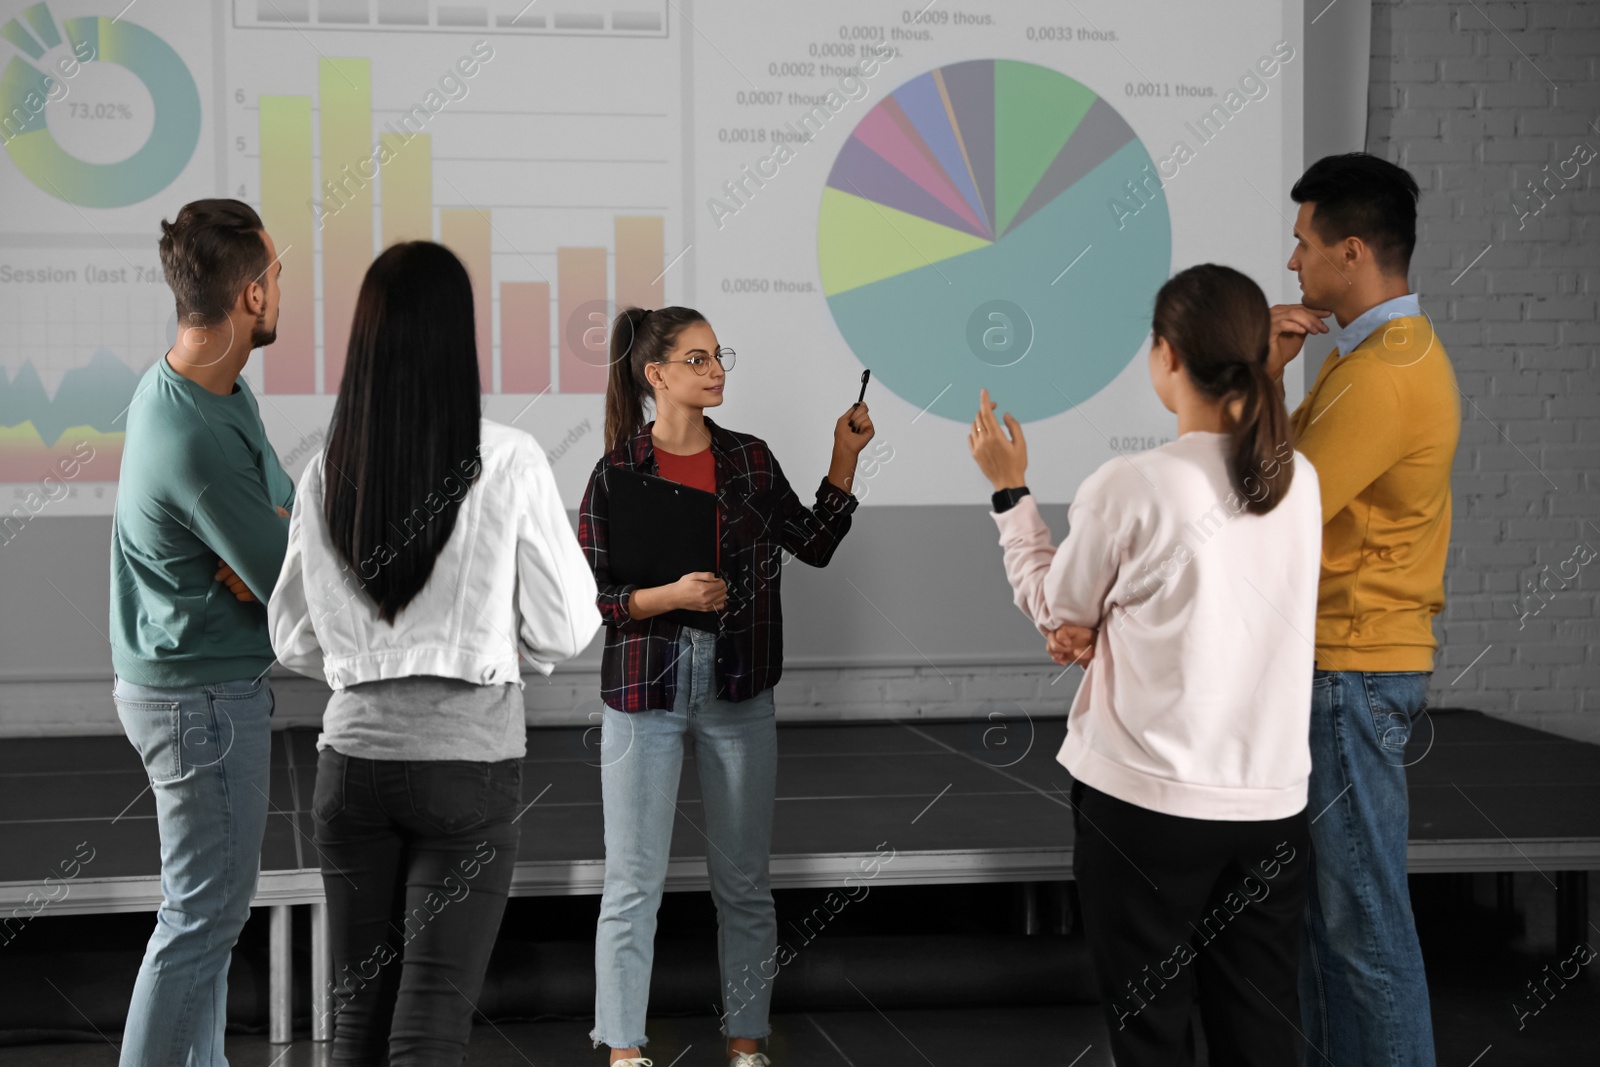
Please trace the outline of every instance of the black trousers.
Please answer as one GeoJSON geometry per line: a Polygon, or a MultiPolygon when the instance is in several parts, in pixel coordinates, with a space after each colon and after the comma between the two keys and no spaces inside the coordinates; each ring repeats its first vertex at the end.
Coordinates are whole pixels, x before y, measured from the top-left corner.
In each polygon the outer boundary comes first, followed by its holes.
{"type": "Polygon", "coordinates": [[[1196,1061],[1193,1009],[1198,1003],[1211,1064],[1293,1067],[1300,1052],[1297,979],[1310,860],[1309,827],[1305,811],[1283,820],[1251,822],[1198,820],[1156,813],[1074,782],[1072,797],[1076,832],[1074,862],[1087,941],[1095,966],[1114,1057],[1119,1067],[1186,1067],[1196,1061]]]}
{"type": "Polygon", "coordinates": [[[392,761],[352,758],[327,748],[320,753],[313,804],[314,824],[329,912],[332,961],[333,1064],[460,1065],[464,1059],[473,1016],[510,887],[519,839],[520,761],[392,761]]]}

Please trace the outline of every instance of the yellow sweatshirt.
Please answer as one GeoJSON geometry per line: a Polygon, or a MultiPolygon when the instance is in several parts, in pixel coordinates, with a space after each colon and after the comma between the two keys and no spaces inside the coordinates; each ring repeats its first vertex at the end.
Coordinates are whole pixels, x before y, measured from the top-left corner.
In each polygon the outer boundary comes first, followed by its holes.
{"type": "Polygon", "coordinates": [[[1460,400],[1452,365],[1426,316],[1398,317],[1380,325],[1349,353],[1330,355],[1301,405],[1291,415],[1296,448],[1311,461],[1319,477],[1324,525],[1316,639],[1316,666],[1326,670],[1381,672],[1432,670],[1435,645],[1431,622],[1444,603],[1443,575],[1451,525],[1451,470],[1460,430],[1460,400]]]}

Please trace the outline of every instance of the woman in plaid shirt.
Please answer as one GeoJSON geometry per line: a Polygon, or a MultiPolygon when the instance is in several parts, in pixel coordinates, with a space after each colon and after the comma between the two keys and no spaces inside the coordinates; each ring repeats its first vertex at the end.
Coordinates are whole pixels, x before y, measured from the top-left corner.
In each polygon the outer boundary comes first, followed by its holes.
{"type": "Polygon", "coordinates": [[[773,690],[783,671],[779,584],[783,552],[816,567],[825,566],[849,528],[857,500],[850,492],[858,455],[874,434],[866,404],[854,405],[836,420],[831,465],[809,509],[796,495],[764,441],[714,424],[704,410],[719,405],[734,352],[720,346],[707,320],[692,308],[653,309],[626,308],[614,323],[606,405],[607,452],[591,475],[580,511],[579,540],[595,573],[606,638],[602,668],[603,730],[600,748],[607,870],[596,943],[597,989],[594,1043],[610,1046],[610,1062],[644,1067],[645,1023],[657,912],[664,887],[685,739],[694,744],[703,800],[708,869],[719,918],[719,960],[724,989],[723,1027],[733,1067],[766,1067],[757,1041],[767,1035],[771,985],[780,965],[768,871],[777,756],[773,690]],[[686,574],[672,584],[648,588],[615,581],[608,561],[609,509],[604,473],[613,466],[664,477],[717,495],[718,571],[686,574]],[[717,613],[716,633],[659,617],[677,608],[717,613]],[[652,400],[656,419],[645,422],[645,401],[652,400]]]}

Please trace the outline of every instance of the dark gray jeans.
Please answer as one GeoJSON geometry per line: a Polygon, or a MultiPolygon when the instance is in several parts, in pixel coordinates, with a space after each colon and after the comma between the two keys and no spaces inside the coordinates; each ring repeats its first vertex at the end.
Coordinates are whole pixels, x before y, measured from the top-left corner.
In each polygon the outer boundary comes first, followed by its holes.
{"type": "Polygon", "coordinates": [[[458,1066],[464,1058],[476,1005],[504,909],[518,848],[521,769],[517,759],[496,762],[367,760],[324,749],[319,756],[312,811],[329,913],[332,951],[333,1063],[458,1066]]]}

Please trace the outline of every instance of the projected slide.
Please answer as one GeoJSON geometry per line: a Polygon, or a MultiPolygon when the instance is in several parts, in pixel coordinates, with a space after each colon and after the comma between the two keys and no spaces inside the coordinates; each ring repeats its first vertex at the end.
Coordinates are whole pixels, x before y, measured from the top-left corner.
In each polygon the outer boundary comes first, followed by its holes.
{"type": "Polygon", "coordinates": [[[1055,415],[1098,392],[1121,371],[1142,346],[1152,295],[1169,274],[1171,243],[1166,204],[1158,200],[1129,228],[1103,207],[1130,178],[1153,166],[1148,153],[1114,107],[1072,78],[1040,66],[1012,61],[975,60],[938,68],[910,80],[866,113],[836,157],[821,202],[818,255],[823,291],[843,338],[885,385],[906,401],[953,419],[971,418],[974,396],[982,386],[1009,397],[1008,409],[1023,422],[1055,415]],[[1081,271],[1068,286],[1058,286],[1073,270],[1081,271]]]}
{"type": "Polygon", "coordinates": [[[1106,459],[1170,441],[1176,425],[1151,391],[1146,366],[1153,295],[1174,270],[1209,260],[1246,270],[1274,301],[1294,299],[1288,190],[1299,171],[1302,12],[1298,0],[1232,0],[1209,6],[1158,2],[888,6],[848,0],[762,5],[723,0],[20,0],[0,12],[0,502],[38,517],[111,513],[127,408],[141,375],[170,348],[178,329],[156,252],[160,223],[192,199],[228,195],[257,208],[283,259],[278,340],[252,356],[244,371],[284,467],[296,476],[325,440],[360,282],[373,257],[397,240],[432,239],[452,248],[471,274],[484,413],[532,432],[544,445],[563,497],[574,505],[602,448],[609,323],[621,305],[698,307],[740,358],[715,419],[769,439],[797,487],[825,471],[834,420],[856,396],[864,367],[878,436],[856,482],[866,506],[982,503],[989,490],[967,455],[966,432],[982,387],[1026,426],[1038,498],[1061,503],[1106,459]]]}

